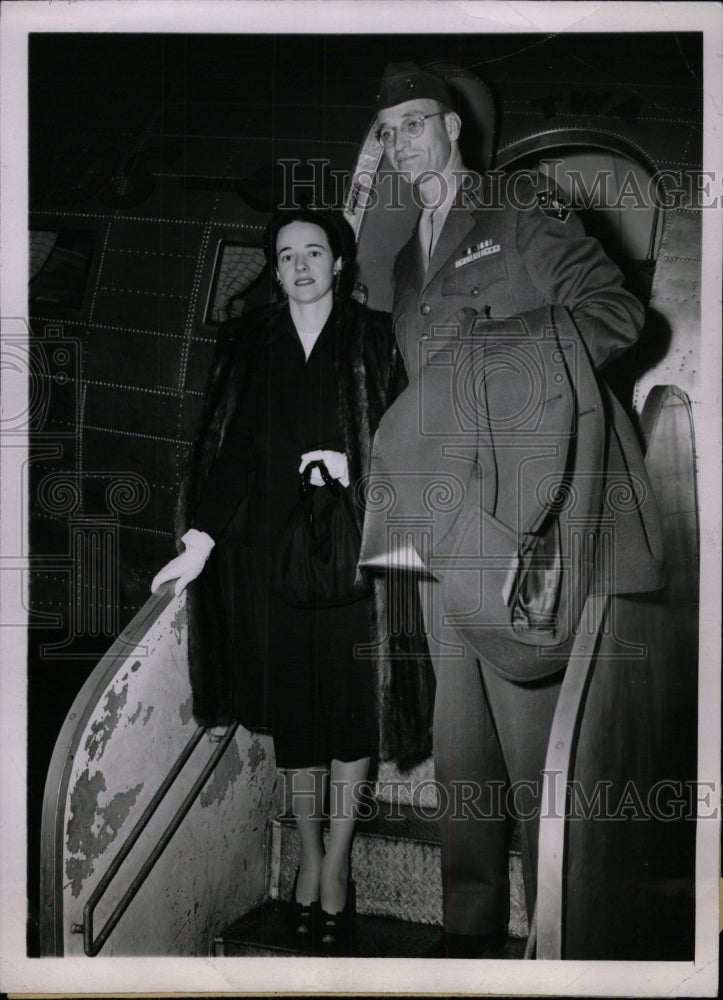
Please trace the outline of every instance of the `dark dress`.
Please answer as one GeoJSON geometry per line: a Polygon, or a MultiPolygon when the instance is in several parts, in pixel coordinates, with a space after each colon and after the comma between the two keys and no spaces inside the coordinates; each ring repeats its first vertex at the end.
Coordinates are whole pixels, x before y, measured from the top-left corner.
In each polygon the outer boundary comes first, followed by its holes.
{"type": "Polygon", "coordinates": [[[339,423],[332,323],[328,320],[307,360],[289,313],[285,310],[271,326],[267,345],[257,359],[248,388],[229,425],[222,446],[196,507],[193,525],[217,540],[223,533],[242,500],[247,499],[243,528],[234,548],[254,597],[252,617],[248,608],[234,609],[233,595],[227,595],[232,644],[242,653],[252,648],[266,674],[277,766],[281,768],[327,766],[332,759],[347,761],[370,755],[374,750],[372,670],[370,660],[355,658],[355,645],[369,643],[367,599],[336,608],[301,609],[290,606],[268,591],[269,561],[279,533],[297,497],[299,464],[303,453],[320,448],[344,452],[343,434],[339,423]]]}

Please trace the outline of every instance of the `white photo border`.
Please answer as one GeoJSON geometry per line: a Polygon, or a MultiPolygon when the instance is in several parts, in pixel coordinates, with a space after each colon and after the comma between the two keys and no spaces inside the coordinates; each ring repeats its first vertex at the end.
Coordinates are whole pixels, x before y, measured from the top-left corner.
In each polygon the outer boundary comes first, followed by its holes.
{"type": "MultiPolygon", "coordinates": [[[[266,993],[447,995],[451,993],[479,995],[714,996],[718,989],[719,823],[698,823],[696,961],[691,963],[597,962],[445,962],[392,959],[173,959],[159,958],[31,959],[26,956],[25,757],[25,639],[20,628],[2,630],[0,758],[1,830],[0,865],[3,916],[0,932],[0,988],[11,994],[104,994],[112,983],[113,993],[256,994],[266,993]]],[[[411,23],[427,32],[599,32],[609,30],[704,31],[705,113],[704,169],[714,171],[721,187],[721,14],[719,5],[704,3],[429,2],[381,0],[182,0],[83,0],[69,3],[2,2],[1,62],[2,250],[1,294],[3,334],[14,333],[27,315],[27,37],[30,32],[241,32],[405,33],[411,23]]],[[[721,435],[720,431],[721,311],[721,211],[704,212],[703,294],[702,311],[705,428],[700,441],[701,562],[699,767],[719,788],[720,698],[721,435]]],[[[15,439],[13,448],[2,448],[2,498],[8,500],[11,476],[22,475],[22,440],[15,439]]],[[[0,542],[4,551],[15,551],[9,540],[27,532],[18,512],[3,504],[0,542]]]]}

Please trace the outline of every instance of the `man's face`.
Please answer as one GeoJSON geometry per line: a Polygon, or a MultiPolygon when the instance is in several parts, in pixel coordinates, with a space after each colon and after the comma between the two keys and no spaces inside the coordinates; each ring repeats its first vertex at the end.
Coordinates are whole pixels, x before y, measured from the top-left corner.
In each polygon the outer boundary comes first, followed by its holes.
{"type": "MultiPolygon", "coordinates": [[[[395,170],[411,176],[413,184],[424,172],[441,172],[449,161],[451,149],[451,138],[456,138],[456,134],[451,135],[447,119],[457,119],[454,115],[439,114],[443,107],[438,102],[430,99],[420,99],[408,101],[380,111],[377,116],[377,128],[394,129],[394,142],[384,150],[388,161],[395,170]],[[426,118],[421,136],[413,137],[406,136],[401,127],[405,122],[431,114],[435,116],[426,118]]],[[[453,122],[452,133],[456,133],[453,122]]]]}

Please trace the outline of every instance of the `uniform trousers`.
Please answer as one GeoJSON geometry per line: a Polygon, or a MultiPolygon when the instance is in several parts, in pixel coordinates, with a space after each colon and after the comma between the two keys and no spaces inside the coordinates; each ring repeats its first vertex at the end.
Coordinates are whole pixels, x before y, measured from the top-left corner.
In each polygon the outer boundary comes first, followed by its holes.
{"type": "Polygon", "coordinates": [[[522,836],[522,856],[528,919],[535,906],[540,798],[549,735],[564,673],[530,684],[518,684],[504,678],[468,645],[461,633],[445,622],[439,582],[424,579],[419,586],[428,644],[436,675],[436,690],[433,731],[435,775],[438,784],[443,895],[444,927],[449,934],[483,934],[507,929],[510,912],[510,890],[508,868],[510,840],[514,819],[519,820],[522,836]]]}

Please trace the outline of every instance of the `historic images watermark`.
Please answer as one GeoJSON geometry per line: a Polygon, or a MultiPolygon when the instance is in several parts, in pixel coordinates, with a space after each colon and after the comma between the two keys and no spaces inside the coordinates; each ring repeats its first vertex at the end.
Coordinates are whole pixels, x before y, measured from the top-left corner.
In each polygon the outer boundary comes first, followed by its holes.
{"type": "MultiPolygon", "coordinates": [[[[353,175],[348,171],[333,168],[327,158],[311,158],[303,162],[297,158],[282,158],[278,161],[285,191],[281,207],[291,209],[310,204],[320,208],[341,209],[349,202],[352,192],[355,210],[370,210],[379,206],[390,211],[403,210],[409,197],[420,211],[430,204],[420,198],[419,187],[423,180],[427,191],[434,179],[439,205],[447,198],[450,179],[454,177],[455,189],[461,196],[473,195],[482,208],[501,209],[511,207],[524,211],[538,204],[534,184],[540,177],[539,171],[525,169],[509,172],[499,169],[487,170],[483,176],[466,171],[451,174],[449,178],[435,171],[427,171],[411,184],[411,174],[403,171],[386,172],[380,180],[376,171],[359,170],[353,175]]],[[[552,183],[565,192],[565,206],[570,209],[599,209],[633,211],[647,210],[653,205],[663,209],[719,209],[723,204],[723,173],[708,170],[675,168],[659,169],[645,176],[633,168],[622,171],[598,167],[590,178],[580,169],[553,158],[545,161],[545,173],[552,183]]]]}
{"type": "MultiPolygon", "coordinates": [[[[644,787],[635,779],[617,780],[600,779],[587,785],[576,779],[568,779],[563,790],[559,786],[564,779],[561,771],[544,769],[538,779],[506,783],[497,779],[481,783],[467,780],[456,780],[443,784],[434,779],[417,781],[411,779],[378,780],[374,791],[366,781],[349,788],[348,783],[329,782],[329,805],[326,814],[320,810],[317,818],[346,818],[352,808],[358,820],[407,823],[410,814],[424,821],[463,822],[473,819],[499,819],[508,815],[522,821],[541,819],[564,819],[573,821],[630,822],[671,822],[720,819],[716,781],[703,780],[659,779],[644,787]],[[565,802],[565,815],[561,816],[559,805],[565,802]]],[[[296,772],[288,771],[286,784],[287,807],[297,808],[300,801],[309,801],[316,793],[296,783],[296,772]]]]}

